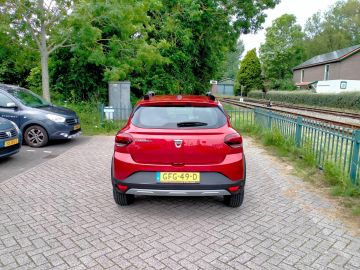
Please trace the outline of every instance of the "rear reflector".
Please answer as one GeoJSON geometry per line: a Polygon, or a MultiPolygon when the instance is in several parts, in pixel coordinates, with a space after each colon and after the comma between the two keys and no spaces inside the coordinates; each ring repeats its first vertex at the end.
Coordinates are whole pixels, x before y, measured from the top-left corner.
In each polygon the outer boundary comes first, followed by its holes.
{"type": "Polygon", "coordinates": [[[121,192],[126,192],[127,191],[129,187],[125,185],[121,184],[118,184],[117,187],[121,192]]]}
{"type": "Polygon", "coordinates": [[[234,187],[229,187],[228,190],[233,193],[238,191],[240,188],[240,186],[232,186],[234,187]]]}
{"type": "Polygon", "coordinates": [[[239,148],[243,146],[242,143],[243,143],[242,138],[238,133],[234,133],[226,136],[224,140],[225,144],[226,144],[233,148],[239,148]]]}
{"type": "Polygon", "coordinates": [[[118,147],[124,147],[130,144],[133,140],[132,136],[130,134],[124,133],[118,133],[115,138],[115,145],[118,147]]]}

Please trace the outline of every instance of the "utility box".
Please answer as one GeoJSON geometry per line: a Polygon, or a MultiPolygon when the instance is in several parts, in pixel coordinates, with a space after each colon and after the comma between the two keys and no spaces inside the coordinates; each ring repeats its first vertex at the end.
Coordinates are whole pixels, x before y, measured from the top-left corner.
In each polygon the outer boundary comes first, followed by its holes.
{"type": "Polygon", "coordinates": [[[130,82],[128,81],[112,81],[110,82],[109,83],[109,106],[113,108],[114,109],[114,113],[113,114],[114,120],[127,120],[130,114],[132,107],[131,109],[130,94],[130,82]]]}

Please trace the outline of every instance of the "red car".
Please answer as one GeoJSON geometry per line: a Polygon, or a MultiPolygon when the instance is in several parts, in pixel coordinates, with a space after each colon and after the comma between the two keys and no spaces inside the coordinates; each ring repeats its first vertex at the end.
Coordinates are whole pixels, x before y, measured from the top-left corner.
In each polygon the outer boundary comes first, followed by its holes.
{"type": "Polygon", "coordinates": [[[136,104],[125,127],[116,134],[111,174],[112,178],[114,201],[120,205],[128,205],[134,201],[135,195],[168,196],[223,196],[225,204],[232,207],[238,207],[243,203],[246,172],[246,168],[242,136],[231,127],[229,119],[220,102],[212,95],[202,96],[157,96],[149,94],[136,104]]]}

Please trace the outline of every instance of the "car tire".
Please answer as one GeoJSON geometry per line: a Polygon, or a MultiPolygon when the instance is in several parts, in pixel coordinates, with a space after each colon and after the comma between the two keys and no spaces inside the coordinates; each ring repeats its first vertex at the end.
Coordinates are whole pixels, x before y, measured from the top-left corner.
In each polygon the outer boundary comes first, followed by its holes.
{"type": "Polygon", "coordinates": [[[116,203],[121,206],[127,206],[133,203],[134,201],[135,196],[130,194],[126,194],[119,192],[114,189],[113,190],[113,196],[116,203]]]}
{"type": "Polygon", "coordinates": [[[225,195],[224,197],[224,201],[225,205],[229,206],[234,208],[239,207],[242,205],[244,198],[244,189],[238,192],[240,193],[229,195],[225,195]]]}
{"type": "Polygon", "coordinates": [[[45,146],[48,142],[48,135],[46,130],[42,127],[37,125],[34,125],[29,127],[25,130],[24,137],[26,144],[30,146],[30,147],[34,147],[36,148],[45,146]]]}

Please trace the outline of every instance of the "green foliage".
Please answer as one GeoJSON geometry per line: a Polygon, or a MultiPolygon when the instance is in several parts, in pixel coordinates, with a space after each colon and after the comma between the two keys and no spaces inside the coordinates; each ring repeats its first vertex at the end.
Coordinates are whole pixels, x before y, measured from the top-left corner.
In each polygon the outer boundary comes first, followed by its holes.
{"type": "Polygon", "coordinates": [[[265,82],[265,89],[270,89],[270,90],[274,89],[283,90],[296,90],[296,87],[292,79],[288,78],[286,79],[272,79],[265,82]]]}
{"type": "Polygon", "coordinates": [[[325,162],[324,167],[324,172],[325,180],[328,185],[333,187],[331,193],[335,196],[360,197],[360,190],[359,186],[354,186],[351,181],[349,175],[344,172],[340,169],[338,164],[335,164],[331,162],[325,162]]]}
{"type": "Polygon", "coordinates": [[[31,67],[33,67],[38,59],[38,55],[33,53],[30,49],[23,44],[18,42],[14,37],[14,32],[11,28],[9,30],[10,18],[9,14],[2,14],[0,17],[0,83],[10,83],[22,86],[26,85],[25,79],[28,75],[30,71],[31,67]]]}
{"type": "MultiPolygon", "coordinates": [[[[314,106],[321,107],[326,107],[346,109],[360,110],[360,93],[358,92],[338,94],[320,94],[307,91],[270,91],[266,93],[265,98],[280,102],[292,104],[298,104],[314,106]]],[[[261,91],[253,91],[249,93],[248,97],[252,98],[261,99],[265,96],[261,91]]]]}
{"type": "Polygon", "coordinates": [[[147,68],[132,74],[131,79],[135,88],[141,91],[155,90],[160,93],[175,93],[198,94],[208,91],[210,80],[219,77],[226,76],[221,69],[227,56],[227,65],[232,65],[229,69],[230,77],[236,68],[242,44],[238,44],[238,51],[232,55],[230,51],[234,50],[239,33],[252,31],[258,28],[264,19],[263,8],[272,7],[279,1],[267,1],[265,5],[248,1],[189,0],[169,1],[163,1],[160,10],[150,10],[149,14],[151,18],[148,39],[157,42],[163,40],[167,41],[168,46],[160,50],[161,55],[169,59],[168,63],[147,68]]]}
{"type": "Polygon", "coordinates": [[[225,61],[223,65],[222,69],[220,72],[222,71],[218,77],[219,78],[228,78],[235,79],[237,73],[239,69],[240,59],[244,51],[244,45],[242,39],[237,42],[236,48],[227,52],[225,61]]]}
{"type": "Polygon", "coordinates": [[[43,94],[42,93],[42,83],[41,72],[41,68],[37,66],[37,67],[32,68],[28,77],[26,78],[27,86],[29,89],[39,95],[43,94]]]}
{"type": "Polygon", "coordinates": [[[322,54],[354,45],[360,44],[360,34],[359,30],[360,24],[360,1],[356,0],[349,0],[345,1],[339,1],[327,12],[314,14],[307,22],[305,28],[305,33],[306,35],[304,45],[307,59],[317,55],[322,54]]]}
{"type": "Polygon", "coordinates": [[[271,89],[280,89],[284,86],[287,86],[289,79],[292,78],[292,68],[301,63],[303,59],[303,48],[302,44],[303,34],[300,25],[296,24],[296,16],[285,14],[273,21],[272,26],[266,29],[266,42],[260,46],[260,57],[263,67],[266,79],[272,81],[271,85],[271,89]],[[284,79],[284,83],[280,82],[284,79]]]}
{"type": "Polygon", "coordinates": [[[241,86],[244,90],[242,94],[246,96],[249,91],[256,89],[263,89],[263,82],[261,74],[261,65],[256,53],[256,49],[253,49],[246,54],[244,58],[241,62],[241,64],[236,80],[237,85],[241,86]]]}
{"type": "Polygon", "coordinates": [[[121,127],[125,125],[126,121],[119,121],[109,122],[105,121],[103,124],[101,121],[101,117],[99,109],[99,104],[94,101],[90,102],[86,102],[68,103],[69,102],[62,103],[58,103],[59,105],[67,107],[75,111],[78,115],[81,121],[82,133],[85,135],[100,135],[98,134],[107,135],[115,135],[121,127]]]}
{"type": "Polygon", "coordinates": [[[2,14],[0,21],[0,79],[5,82],[26,84],[37,91],[38,85],[37,69],[41,54],[44,58],[44,50],[49,53],[49,68],[51,89],[56,100],[75,102],[86,100],[106,100],[107,81],[112,80],[131,80],[133,93],[138,96],[149,90],[154,90],[160,93],[200,93],[208,90],[208,80],[224,76],[223,67],[225,61],[229,72],[233,74],[237,64],[235,60],[241,52],[235,50],[240,33],[254,32],[260,28],[265,19],[264,11],[275,6],[280,0],[255,1],[191,0],[152,0],[142,1],[130,0],[108,1],[83,0],[79,1],[61,0],[45,2],[43,8],[35,1],[12,0],[0,2],[2,14]],[[39,47],[41,25],[45,26],[46,48],[39,47]],[[30,57],[20,57],[21,61],[16,60],[29,48],[39,50],[30,57]],[[31,65],[22,65],[26,59],[33,59],[31,65]],[[11,45],[6,46],[9,40],[15,40],[11,45]],[[22,66],[25,73],[20,73],[22,66]]]}

